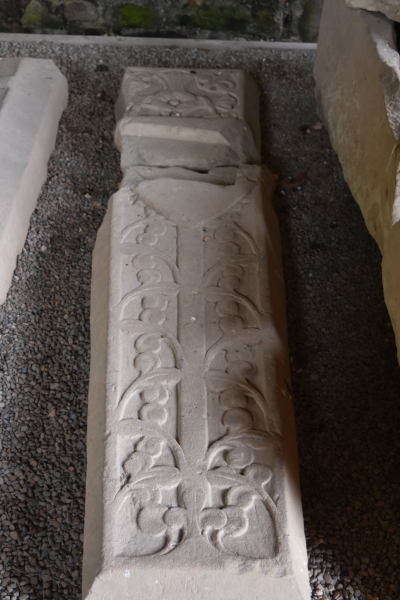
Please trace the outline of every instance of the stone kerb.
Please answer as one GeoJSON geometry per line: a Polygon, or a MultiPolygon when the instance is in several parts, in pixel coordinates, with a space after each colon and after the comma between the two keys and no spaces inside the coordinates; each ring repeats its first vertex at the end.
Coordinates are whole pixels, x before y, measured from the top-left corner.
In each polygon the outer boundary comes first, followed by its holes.
{"type": "Polygon", "coordinates": [[[0,304],[4,302],[10,285],[17,258],[23,247],[28,229],[30,218],[47,175],[47,165],[50,155],[54,148],[60,117],[67,104],[68,88],[66,79],[51,60],[24,58],[0,58],[0,248],[0,304]]]}
{"type": "Polygon", "coordinates": [[[316,81],[316,96],[319,114],[327,129],[332,145],[340,160],[345,178],[355,199],[359,205],[369,231],[377,242],[383,255],[382,270],[385,299],[394,328],[400,361],[400,272],[398,261],[400,206],[400,58],[396,45],[396,35],[393,22],[382,15],[348,7],[344,0],[325,0],[314,72],[316,81]]]}
{"type": "Polygon", "coordinates": [[[225,155],[207,135],[198,143],[191,131],[221,131],[221,122],[241,121],[250,133],[258,121],[257,96],[246,75],[237,71],[207,71],[127,69],[117,107],[119,120],[116,136],[122,150],[123,179],[120,191],[113,196],[98,236],[93,259],[91,318],[92,353],[89,398],[88,455],[84,552],[83,597],[92,600],[130,599],[238,599],[304,600],[310,596],[298,477],[293,413],[290,398],[281,261],[278,224],[270,203],[274,183],[270,172],[256,164],[239,164],[243,155],[257,163],[258,131],[249,146],[249,137],[240,137],[232,154],[228,134],[225,155]],[[177,166],[166,166],[159,148],[169,128],[171,151],[179,158],[177,166]],[[142,153],[143,137],[150,138],[153,150],[142,153]],[[252,123],[246,122],[247,101],[252,108],[252,123]],[[248,81],[252,97],[246,99],[248,81]]]}

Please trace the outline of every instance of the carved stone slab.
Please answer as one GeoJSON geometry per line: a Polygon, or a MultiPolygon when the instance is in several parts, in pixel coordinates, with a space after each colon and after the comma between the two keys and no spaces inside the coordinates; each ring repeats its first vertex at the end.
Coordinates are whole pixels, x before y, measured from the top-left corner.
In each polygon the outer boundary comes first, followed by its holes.
{"type": "Polygon", "coordinates": [[[386,302],[395,332],[400,361],[400,275],[398,250],[400,245],[400,156],[399,150],[400,134],[400,59],[396,44],[396,35],[394,24],[381,14],[348,8],[343,0],[325,0],[323,9],[318,47],[314,71],[316,82],[316,95],[319,113],[328,131],[332,145],[340,160],[345,178],[362,212],[369,231],[377,242],[383,255],[383,280],[386,302]]]}
{"type": "Polygon", "coordinates": [[[24,58],[0,58],[0,247],[0,304],[4,302],[10,285],[17,258],[23,247],[29,225],[29,220],[35,206],[47,173],[47,162],[54,147],[60,117],[67,104],[68,88],[66,79],[51,60],[24,58]]]}
{"type": "Polygon", "coordinates": [[[186,169],[133,166],[127,167],[120,191],[111,198],[108,212],[100,230],[94,252],[91,315],[92,350],[89,401],[87,498],[86,502],[83,597],[92,600],[135,599],[240,600],[244,598],[278,600],[304,600],[310,596],[297,469],[296,449],[286,343],[284,299],[278,227],[270,202],[274,179],[266,169],[255,165],[217,167],[204,174],[186,169]]]}

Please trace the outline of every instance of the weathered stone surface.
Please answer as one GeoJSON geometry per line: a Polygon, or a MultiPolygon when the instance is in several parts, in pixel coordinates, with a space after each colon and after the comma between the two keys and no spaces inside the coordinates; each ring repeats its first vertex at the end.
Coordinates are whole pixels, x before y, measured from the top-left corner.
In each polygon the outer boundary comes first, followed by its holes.
{"type": "Polygon", "coordinates": [[[29,221],[47,173],[47,162],[54,147],[60,117],[67,103],[68,93],[67,81],[51,60],[6,58],[0,60],[0,249],[0,304],[5,301],[16,263],[17,255],[21,252],[29,226],[29,221]]]}
{"type": "Polygon", "coordinates": [[[398,227],[393,227],[400,219],[400,155],[399,151],[400,129],[400,58],[396,48],[394,26],[385,16],[348,8],[343,0],[325,0],[315,66],[316,94],[319,113],[329,133],[332,144],[340,159],[345,178],[363,214],[367,227],[377,242],[383,255],[383,277],[385,297],[396,335],[398,349],[400,346],[400,305],[398,292],[400,272],[392,250],[398,243],[391,239],[399,235],[398,227]],[[391,248],[390,258],[386,257],[387,248],[391,248]]]}
{"type": "Polygon", "coordinates": [[[354,8],[365,9],[371,11],[376,11],[385,14],[388,18],[398,22],[400,22],[400,4],[398,0],[345,0],[348,6],[354,8]]]}
{"type": "Polygon", "coordinates": [[[256,121],[258,113],[258,95],[255,83],[245,72],[236,70],[203,70],[130,68],[126,70],[116,108],[116,117],[118,121],[115,138],[116,144],[122,153],[121,165],[123,169],[130,165],[165,166],[178,166],[206,170],[214,167],[259,162],[259,127],[256,121]]]}
{"type": "Polygon", "coordinates": [[[85,525],[83,597],[91,600],[132,599],[200,599],[237,600],[247,597],[274,600],[304,600],[310,596],[300,498],[293,414],[290,398],[283,287],[278,226],[270,201],[274,179],[267,170],[256,165],[216,167],[205,173],[180,167],[162,168],[131,165],[126,165],[121,190],[111,198],[108,212],[98,235],[93,262],[91,321],[92,347],[89,400],[87,493],[85,525]]]}

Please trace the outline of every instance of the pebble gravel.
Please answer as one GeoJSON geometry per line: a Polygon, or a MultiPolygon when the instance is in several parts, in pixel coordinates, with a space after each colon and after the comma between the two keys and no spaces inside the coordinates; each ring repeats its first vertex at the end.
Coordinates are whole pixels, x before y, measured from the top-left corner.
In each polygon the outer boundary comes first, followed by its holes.
{"type": "Polygon", "coordinates": [[[85,441],[90,350],[89,319],[91,256],[97,231],[104,216],[109,196],[116,190],[121,179],[118,154],[113,145],[113,108],[124,69],[130,65],[208,68],[243,68],[253,75],[260,87],[264,161],[278,177],[274,203],[281,226],[292,376],[312,600],[398,600],[400,596],[400,378],[393,333],[383,299],[380,268],[381,256],[343,179],[340,165],[315,111],[312,70],[314,52],[257,50],[217,51],[87,45],[83,47],[47,42],[33,43],[0,42],[0,55],[52,58],[69,80],[70,101],[60,124],[56,148],[50,160],[48,174],[5,304],[0,309],[0,600],[80,600],[85,484],[85,441]]]}

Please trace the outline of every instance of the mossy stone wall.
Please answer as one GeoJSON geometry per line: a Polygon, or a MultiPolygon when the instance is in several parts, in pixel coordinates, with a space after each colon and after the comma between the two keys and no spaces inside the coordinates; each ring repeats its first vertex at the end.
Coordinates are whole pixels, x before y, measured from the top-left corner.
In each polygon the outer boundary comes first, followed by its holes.
{"type": "Polygon", "coordinates": [[[56,33],[99,35],[150,36],[164,37],[225,39],[263,39],[267,40],[298,39],[305,41],[315,41],[317,36],[322,0],[0,0],[0,31],[56,33]]]}

